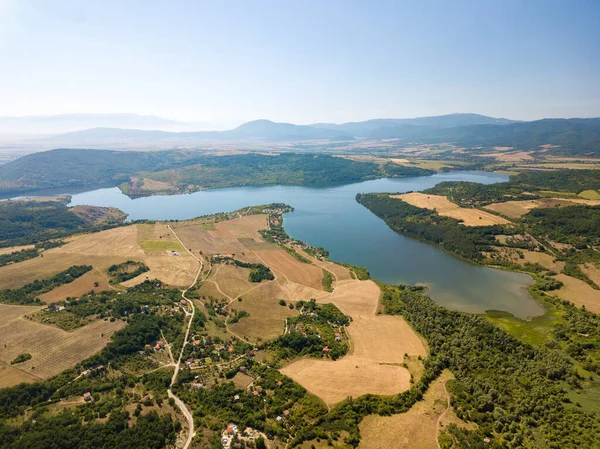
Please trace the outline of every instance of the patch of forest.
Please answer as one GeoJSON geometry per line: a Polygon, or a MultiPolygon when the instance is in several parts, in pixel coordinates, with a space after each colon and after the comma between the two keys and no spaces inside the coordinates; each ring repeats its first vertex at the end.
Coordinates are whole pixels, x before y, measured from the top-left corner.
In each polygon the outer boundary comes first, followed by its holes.
{"type": "Polygon", "coordinates": [[[138,262],[130,260],[119,264],[113,264],[106,270],[111,279],[111,283],[120,283],[134,278],[150,270],[150,268],[142,262],[138,262]]]}
{"type": "MultiPolygon", "coordinates": [[[[251,154],[211,157],[206,157],[194,164],[158,172],[147,172],[138,174],[141,179],[145,178],[170,184],[172,188],[160,193],[179,193],[196,190],[240,186],[275,185],[274,184],[319,186],[343,184],[385,177],[405,177],[429,175],[435,172],[414,167],[406,167],[391,163],[381,165],[368,162],[358,162],[343,158],[320,154],[303,154],[283,153],[276,156],[270,156],[251,154]]],[[[144,191],[143,184],[127,183],[122,185],[122,190],[131,197],[151,195],[153,191],[144,191]]]]}
{"type": "Polygon", "coordinates": [[[350,318],[346,316],[333,304],[317,305],[315,299],[308,301],[300,301],[295,305],[300,312],[300,316],[288,318],[287,323],[288,332],[268,344],[269,348],[272,352],[276,362],[280,360],[287,360],[297,357],[307,356],[319,358],[327,357],[336,360],[349,352],[349,347],[344,327],[350,324],[350,318]]]}
{"type": "Polygon", "coordinates": [[[538,199],[546,191],[578,194],[587,190],[596,190],[600,188],[600,172],[596,170],[550,170],[538,171],[530,170],[511,176],[508,182],[489,184],[484,184],[462,181],[448,181],[440,183],[423,192],[427,193],[447,196],[452,201],[462,206],[484,206],[496,202],[538,199]]]}
{"type": "Polygon", "coordinates": [[[584,410],[572,403],[567,394],[569,389],[581,388],[582,379],[571,361],[561,353],[545,347],[535,348],[522,342],[480,317],[448,310],[437,305],[418,287],[395,287],[382,285],[382,303],[385,313],[402,315],[428,342],[431,355],[424,361],[425,371],[420,380],[408,391],[392,397],[365,396],[345,401],[321,418],[314,427],[297,433],[293,443],[298,443],[328,434],[324,429],[349,432],[348,443],[356,447],[360,438],[357,427],[363,417],[374,413],[384,415],[406,412],[415,402],[420,400],[431,382],[446,368],[452,371],[457,380],[447,383],[452,396],[452,404],[459,418],[476,423],[477,430],[470,431],[449,426],[446,430],[451,436],[453,447],[535,447],[542,445],[549,448],[594,447],[600,437],[600,424],[597,413],[584,410]],[[486,437],[490,443],[482,443],[486,437]]]}
{"type": "Polygon", "coordinates": [[[492,251],[492,246],[496,244],[495,236],[508,232],[500,225],[488,226],[467,226],[461,225],[459,220],[453,218],[440,216],[436,211],[417,207],[400,200],[392,198],[387,194],[357,194],[356,199],[359,203],[381,218],[394,230],[428,242],[434,243],[445,249],[465,258],[476,261],[483,261],[483,251],[492,251]]]}
{"type": "Polygon", "coordinates": [[[4,247],[24,245],[35,243],[40,245],[39,247],[45,249],[52,247],[51,243],[44,245],[45,240],[59,239],[80,232],[91,232],[110,228],[124,223],[124,218],[104,225],[90,225],[71,211],[67,206],[68,198],[64,198],[52,201],[20,200],[0,201],[0,247],[4,247]]]}
{"type": "Polygon", "coordinates": [[[391,163],[383,165],[354,161],[322,154],[304,154],[284,153],[277,155],[246,154],[219,156],[211,156],[198,151],[175,150],[150,152],[66,149],[58,149],[49,151],[30,154],[0,166],[0,195],[43,189],[106,185],[121,185],[122,191],[131,196],[150,195],[154,192],[143,190],[143,183],[131,180],[147,178],[172,184],[173,192],[189,191],[189,186],[196,186],[196,190],[203,188],[218,188],[236,186],[278,184],[315,186],[348,183],[384,177],[404,177],[428,175],[435,172],[414,167],[404,167],[391,163]]]}
{"type": "Polygon", "coordinates": [[[48,292],[60,286],[71,282],[91,270],[93,266],[87,265],[80,266],[73,266],[51,277],[41,280],[36,280],[20,288],[0,290],[0,303],[27,305],[28,304],[43,304],[37,296],[48,292]]]}

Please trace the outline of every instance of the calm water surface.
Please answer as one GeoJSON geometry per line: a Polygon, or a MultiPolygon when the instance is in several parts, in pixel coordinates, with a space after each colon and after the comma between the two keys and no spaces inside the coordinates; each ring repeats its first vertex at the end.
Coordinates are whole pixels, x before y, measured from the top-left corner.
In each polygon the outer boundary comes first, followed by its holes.
{"type": "Polygon", "coordinates": [[[451,172],[425,177],[401,179],[383,179],[327,188],[314,188],[291,186],[248,187],[203,191],[185,195],[155,196],[132,200],[115,188],[100,189],[73,195],[71,205],[92,205],[116,207],[129,214],[129,219],[187,219],[208,214],[231,211],[246,206],[276,202],[284,202],[294,207],[295,211],[285,215],[284,224],[286,231],[293,237],[313,245],[327,247],[333,260],[367,267],[374,278],[389,284],[426,284],[430,289],[430,294],[434,300],[445,307],[473,313],[481,313],[487,310],[503,310],[522,318],[543,314],[543,308],[527,294],[525,289],[533,280],[527,275],[480,267],[457,258],[436,247],[395,233],[381,220],[355,201],[356,193],[385,192],[403,192],[428,188],[442,181],[463,180],[489,184],[508,180],[506,176],[479,172],[451,172]]]}

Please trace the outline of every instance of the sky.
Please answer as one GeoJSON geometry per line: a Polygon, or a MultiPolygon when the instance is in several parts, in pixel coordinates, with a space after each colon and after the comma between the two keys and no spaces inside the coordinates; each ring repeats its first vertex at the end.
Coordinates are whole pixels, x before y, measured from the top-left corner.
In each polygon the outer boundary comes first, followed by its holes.
{"type": "Polygon", "coordinates": [[[17,116],[74,113],[130,113],[155,115],[180,120],[219,123],[264,119],[297,123],[356,121],[384,117],[400,118],[466,112],[526,120],[548,117],[600,117],[600,0],[441,0],[437,1],[237,0],[186,1],[139,0],[0,0],[0,116],[17,116]]]}

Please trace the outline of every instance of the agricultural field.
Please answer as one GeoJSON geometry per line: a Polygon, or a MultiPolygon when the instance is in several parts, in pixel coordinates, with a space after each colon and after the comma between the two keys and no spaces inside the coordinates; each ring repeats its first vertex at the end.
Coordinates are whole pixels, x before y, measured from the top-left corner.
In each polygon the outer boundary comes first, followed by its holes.
{"type": "Polygon", "coordinates": [[[339,282],[333,293],[318,299],[319,303],[332,303],[353,320],[346,330],[350,339],[351,352],[337,361],[303,359],[293,362],[280,371],[290,377],[331,406],[349,396],[357,397],[366,393],[390,395],[405,391],[410,388],[411,372],[399,365],[405,361],[405,354],[412,356],[426,356],[427,352],[423,342],[401,317],[377,315],[380,291],[373,281],[348,280],[339,282]]]}
{"type": "Polygon", "coordinates": [[[71,332],[66,332],[52,326],[40,324],[29,320],[26,316],[38,311],[40,307],[0,305],[0,314],[3,318],[0,328],[0,341],[4,342],[0,349],[0,363],[7,365],[20,354],[27,353],[32,355],[31,359],[11,366],[22,372],[25,376],[16,376],[13,370],[6,371],[7,378],[0,380],[5,385],[9,379],[20,381],[45,379],[55,375],[98,352],[110,341],[110,337],[118,330],[124,327],[125,323],[118,320],[114,322],[99,320],[71,332]]]}
{"type": "Polygon", "coordinates": [[[40,300],[48,304],[63,301],[67,298],[70,297],[74,298],[90,291],[98,292],[110,288],[106,276],[98,269],[92,269],[92,270],[71,282],[60,286],[50,291],[39,296],[40,300]]]}
{"type": "Polygon", "coordinates": [[[11,254],[11,253],[20,251],[28,249],[33,249],[35,245],[25,245],[21,246],[17,246],[0,248],[0,255],[11,254]]]}
{"type": "Polygon", "coordinates": [[[357,397],[367,394],[392,395],[408,390],[410,386],[410,373],[404,367],[376,363],[349,355],[337,361],[330,361],[310,359],[304,359],[294,362],[279,371],[297,382],[313,394],[317,396],[330,406],[334,405],[350,396],[357,397]]]}
{"type": "Polygon", "coordinates": [[[462,427],[473,428],[473,424],[468,424],[458,419],[449,403],[450,397],[445,388],[446,382],[454,378],[449,371],[444,371],[441,376],[432,383],[425,394],[424,399],[416,404],[406,413],[389,416],[370,415],[364,418],[359,426],[362,438],[358,449],[386,449],[390,448],[405,449],[433,449],[438,448],[438,433],[443,431],[446,426],[451,423],[462,427]]]}
{"type": "Polygon", "coordinates": [[[287,281],[302,285],[316,289],[322,289],[322,269],[312,264],[308,264],[300,261],[278,248],[272,251],[255,251],[256,256],[266,265],[270,267],[278,275],[282,276],[287,281]]]}
{"type": "Polygon", "coordinates": [[[449,200],[444,196],[415,192],[398,195],[391,195],[391,198],[395,198],[417,207],[432,210],[436,210],[439,215],[453,218],[458,220],[462,220],[462,224],[466,226],[486,226],[498,224],[507,224],[511,222],[501,217],[476,209],[470,209],[461,207],[449,200]]]}
{"type": "Polygon", "coordinates": [[[580,307],[585,306],[588,311],[600,314],[600,291],[593,288],[588,284],[581,280],[565,274],[559,274],[554,277],[565,284],[565,286],[551,293],[562,299],[567,300],[580,307]]]}
{"type": "Polygon", "coordinates": [[[583,204],[592,206],[596,205],[600,205],[600,200],[588,199],[573,199],[551,198],[542,198],[542,199],[511,201],[491,204],[484,207],[487,209],[500,214],[513,218],[519,218],[528,213],[533,209],[540,208],[575,206],[583,204]]]}
{"type": "Polygon", "coordinates": [[[600,200],[600,191],[596,190],[586,190],[579,193],[579,197],[590,200],[600,200]]]}
{"type": "Polygon", "coordinates": [[[314,298],[321,304],[332,303],[354,320],[347,329],[352,349],[350,354],[337,361],[303,359],[293,362],[280,370],[329,404],[334,404],[350,396],[374,393],[389,395],[407,390],[411,384],[411,373],[401,365],[405,360],[405,355],[426,357],[427,353],[424,343],[399,316],[377,316],[380,291],[375,282],[352,280],[347,268],[307,256],[312,263],[301,262],[276,245],[264,243],[258,231],[267,227],[264,216],[244,216],[215,223],[215,230],[209,230],[200,224],[178,223],[173,229],[189,249],[205,256],[213,254],[236,254],[234,258],[263,263],[273,271],[276,279],[252,285],[248,280],[248,270],[231,264],[213,263],[210,274],[196,293],[202,297],[223,298],[229,311],[243,311],[250,314],[233,324],[227,325],[230,332],[248,341],[269,340],[283,333],[286,318],[297,315],[295,308],[287,307],[298,301],[314,298]],[[322,266],[334,274],[332,293],[324,292],[322,285],[322,266]],[[253,250],[255,244],[268,245],[269,249],[253,250]]]}
{"type": "MultiPolygon", "coordinates": [[[[37,279],[45,278],[64,270],[70,266],[88,264],[104,274],[109,266],[131,260],[145,263],[151,270],[138,277],[125,282],[126,286],[135,285],[147,279],[157,278],[171,285],[186,286],[191,283],[197,270],[197,261],[186,252],[182,251],[176,257],[168,251],[155,249],[143,249],[142,245],[148,246],[148,242],[153,242],[152,237],[165,231],[166,225],[157,224],[155,225],[137,225],[125,226],[94,233],[79,235],[67,238],[65,245],[44,251],[43,257],[38,257],[21,262],[0,267],[0,289],[20,287],[37,279]],[[139,238],[138,226],[156,227],[158,229],[145,229],[139,238]]],[[[175,241],[168,244],[175,246],[175,241]]],[[[76,285],[83,285],[84,280],[76,285]]]]}
{"type": "Polygon", "coordinates": [[[597,285],[600,285],[600,264],[595,264],[590,262],[583,264],[579,265],[580,269],[597,285]]]}
{"type": "MultiPolygon", "coordinates": [[[[247,226],[237,223],[230,223],[237,220],[242,221],[246,221],[250,217],[245,217],[223,222],[218,222],[203,220],[195,220],[173,224],[171,226],[189,250],[198,255],[201,250],[206,255],[223,254],[235,254],[236,259],[246,262],[255,263],[259,260],[248,250],[247,245],[239,240],[229,227],[231,224],[232,228],[242,228],[242,233],[247,236],[254,225],[256,218],[252,218],[251,222],[247,226]]],[[[243,237],[244,242],[247,240],[251,241],[266,248],[273,248],[272,244],[266,243],[258,233],[254,233],[254,237],[243,237]]],[[[266,228],[265,216],[263,214],[263,228],[266,228]]]]}

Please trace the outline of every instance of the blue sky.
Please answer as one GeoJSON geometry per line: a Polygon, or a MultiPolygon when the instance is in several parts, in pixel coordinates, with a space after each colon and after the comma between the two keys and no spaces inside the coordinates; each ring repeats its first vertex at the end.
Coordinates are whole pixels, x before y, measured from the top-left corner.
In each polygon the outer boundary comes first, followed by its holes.
{"type": "Polygon", "coordinates": [[[0,0],[0,116],[87,112],[125,112],[156,115],[177,119],[218,123],[262,118],[299,123],[326,121],[340,122],[381,117],[408,117],[461,112],[472,112],[518,119],[600,116],[600,0],[349,1],[321,0],[234,1],[94,0],[0,0]]]}

